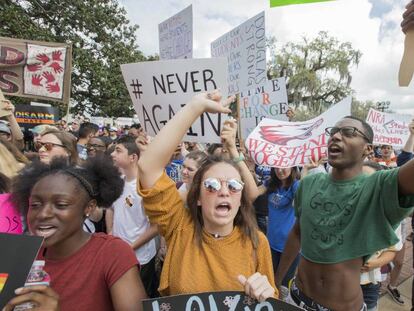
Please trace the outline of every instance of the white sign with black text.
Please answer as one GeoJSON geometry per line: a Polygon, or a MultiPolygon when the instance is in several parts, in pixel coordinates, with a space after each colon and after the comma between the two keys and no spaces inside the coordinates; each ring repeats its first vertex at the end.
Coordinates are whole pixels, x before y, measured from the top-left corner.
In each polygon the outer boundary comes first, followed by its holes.
{"type": "Polygon", "coordinates": [[[266,66],[266,48],[265,25],[265,17],[264,12],[262,12],[240,25],[211,43],[211,53],[212,57],[227,57],[228,61],[228,77],[229,87],[228,91],[229,95],[237,94],[245,90],[252,89],[253,87],[262,85],[267,81],[266,66]]]}
{"type": "Polygon", "coordinates": [[[192,4],[186,8],[158,25],[159,33],[159,44],[160,60],[171,59],[192,58],[193,52],[193,25],[192,4]]]}
{"type": "MultiPolygon", "coordinates": [[[[227,87],[227,62],[225,58],[207,59],[183,59],[134,63],[121,65],[123,76],[141,125],[149,135],[156,135],[159,131],[195,94],[220,88],[225,99],[227,87]]],[[[220,142],[221,126],[227,115],[205,113],[191,126],[183,140],[193,142],[220,142]]]]}

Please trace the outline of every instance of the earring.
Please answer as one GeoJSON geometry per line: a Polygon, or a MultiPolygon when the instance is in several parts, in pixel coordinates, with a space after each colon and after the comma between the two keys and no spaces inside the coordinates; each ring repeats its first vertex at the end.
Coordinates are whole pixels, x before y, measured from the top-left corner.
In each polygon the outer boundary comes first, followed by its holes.
{"type": "Polygon", "coordinates": [[[85,215],[87,216],[85,217],[89,217],[89,213],[85,215]]]}

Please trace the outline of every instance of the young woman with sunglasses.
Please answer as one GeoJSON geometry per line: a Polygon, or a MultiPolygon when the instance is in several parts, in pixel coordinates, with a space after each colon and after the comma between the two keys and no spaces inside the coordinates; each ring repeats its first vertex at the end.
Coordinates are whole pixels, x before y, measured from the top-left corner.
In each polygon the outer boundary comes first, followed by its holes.
{"type": "Polygon", "coordinates": [[[40,140],[36,142],[35,147],[39,154],[40,161],[48,165],[52,159],[56,157],[63,157],[68,159],[69,163],[73,164],[77,164],[79,159],[76,147],[77,142],[76,137],[69,133],[55,129],[48,129],[42,133],[40,140]]]}
{"type": "Polygon", "coordinates": [[[199,169],[195,175],[187,197],[187,210],[181,199],[174,182],[165,175],[164,169],[176,147],[194,121],[204,112],[215,113],[229,113],[227,106],[234,98],[228,99],[225,104],[220,103],[221,95],[218,90],[208,94],[202,93],[195,96],[165,125],[143,153],[139,161],[139,183],[138,190],[143,199],[145,209],[152,223],[158,224],[161,233],[167,241],[168,249],[161,276],[159,291],[162,295],[170,295],[199,292],[227,290],[243,290],[252,297],[262,301],[275,295],[273,271],[269,245],[265,236],[258,231],[251,206],[243,189],[244,185],[238,165],[231,161],[218,158],[208,158],[199,169]]]}

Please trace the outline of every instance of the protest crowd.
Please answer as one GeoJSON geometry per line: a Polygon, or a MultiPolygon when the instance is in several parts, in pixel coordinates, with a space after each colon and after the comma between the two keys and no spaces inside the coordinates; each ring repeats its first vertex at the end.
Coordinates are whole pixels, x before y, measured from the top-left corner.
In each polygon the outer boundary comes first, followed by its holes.
{"type": "MultiPolygon", "coordinates": [[[[82,115],[48,124],[41,124],[22,131],[15,113],[13,98],[1,99],[4,116],[0,123],[0,216],[15,220],[15,225],[0,223],[0,232],[19,235],[42,236],[43,242],[35,260],[44,262],[42,282],[18,288],[2,310],[143,310],[142,300],[182,294],[224,291],[240,291],[259,303],[275,298],[303,310],[377,311],[382,281],[387,283],[386,290],[396,304],[414,306],[414,285],[412,302],[403,300],[397,282],[402,267],[407,243],[412,242],[414,195],[414,115],[406,126],[407,134],[400,147],[389,144],[374,144],[375,132],[368,122],[346,114],[330,122],[320,135],[326,142],[326,152],[313,152],[299,165],[269,164],[273,155],[261,158],[252,146],[258,146],[258,136],[240,139],[240,120],[225,118],[215,143],[187,139],[189,130],[200,117],[232,114],[231,105],[237,100],[235,96],[223,96],[220,84],[194,95],[173,115],[154,136],[148,132],[149,126],[143,122],[125,126],[97,124],[82,115]]],[[[269,139],[287,153],[289,142],[285,136],[262,128],[260,134],[269,139]]],[[[414,4],[409,3],[402,26],[404,32],[412,28],[414,4]]],[[[294,108],[287,108],[283,125],[296,125],[294,108]]],[[[214,84],[206,74],[204,84],[214,84]]],[[[304,128],[309,131],[320,122],[304,128]]]]}

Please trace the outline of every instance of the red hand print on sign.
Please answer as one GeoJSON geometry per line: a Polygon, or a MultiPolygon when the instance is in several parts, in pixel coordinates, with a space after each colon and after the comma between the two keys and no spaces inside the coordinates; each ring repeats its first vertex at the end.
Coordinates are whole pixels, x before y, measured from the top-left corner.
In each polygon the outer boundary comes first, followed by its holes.
{"type": "Polygon", "coordinates": [[[34,63],[36,64],[28,64],[27,67],[28,71],[33,72],[37,71],[41,69],[41,65],[38,63],[34,63]]]}
{"type": "Polygon", "coordinates": [[[59,63],[55,62],[54,62],[47,67],[50,67],[55,71],[53,72],[58,73],[63,72],[63,68],[61,67],[59,63]]]}
{"type": "Polygon", "coordinates": [[[43,78],[38,74],[34,74],[32,77],[32,85],[37,86],[41,86],[41,82],[43,78]]]}
{"type": "Polygon", "coordinates": [[[36,57],[37,60],[42,62],[43,64],[44,65],[51,60],[49,58],[46,54],[42,53],[40,55],[39,53],[36,57]]]}
{"type": "Polygon", "coordinates": [[[58,93],[60,92],[60,88],[58,82],[54,83],[56,84],[48,84],[47,87],[46,87],[49,93],[58,93]]]}
{"type": "Polygon", "coordinates": [[[55,81],[55,79],[54,75],[50,72],[44,72],[42,76],[47,80],[47,83],[50,83],[55,81]]]}
{"type": "Polygon", "coordinates": [[[61,59],[62,53],[61,51],[55,51],[53,52],[52,53],[52,60],[55,61],[64,61],[61,59]]]}

